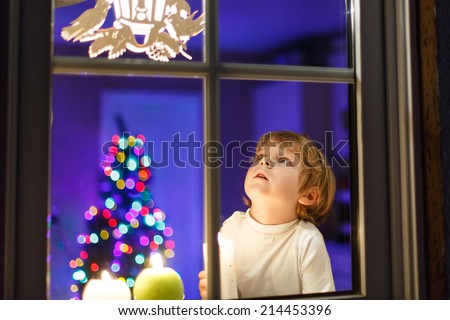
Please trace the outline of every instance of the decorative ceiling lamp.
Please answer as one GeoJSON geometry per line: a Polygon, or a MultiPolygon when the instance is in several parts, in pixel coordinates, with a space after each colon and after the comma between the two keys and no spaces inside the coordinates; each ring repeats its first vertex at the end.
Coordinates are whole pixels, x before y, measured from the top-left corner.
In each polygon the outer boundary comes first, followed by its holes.
{"type": "Polygon", "coordinates": [[[205,26],[205,21],[203,12],[197,19],[193,19],[197,12],[192,13],[189,4],[183,0],[97,0],[95,7],[85,11],[68,26],[62,29],[61,36],[68,41],[92,42],[89,48],[89,57],[94,58],[108,50],[108,59],[114,59],[119,57],[127,50],[137,53],[146,53],[150,59],[167,62],[180,53],[189,60],[193,58],[185,52],[186,44],[191,38],[204,30],[205,26]],[[101,29],[112,6],[114,7],[115,19],[112,27],[101,29]],[[138,41],[136,35],[141,37],[142,41],[138,41]]]}

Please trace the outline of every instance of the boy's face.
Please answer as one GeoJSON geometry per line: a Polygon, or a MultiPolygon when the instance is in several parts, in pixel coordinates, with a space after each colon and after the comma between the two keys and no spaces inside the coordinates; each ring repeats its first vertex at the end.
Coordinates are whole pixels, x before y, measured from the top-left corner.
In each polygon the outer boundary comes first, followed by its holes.
{"type": "Polygon", "coordinates": [[[257,152],[252,166],[248,169],[244,184],[245,192],[252,202],[256,202],[260,200],[271,201],[274,205],[281,204],[284,206],[291,205],[295,209],[299,197],[301,161],[299,153],[294,153],[291,143],[279,143],[272,142],[261,147],[257,152]]]}

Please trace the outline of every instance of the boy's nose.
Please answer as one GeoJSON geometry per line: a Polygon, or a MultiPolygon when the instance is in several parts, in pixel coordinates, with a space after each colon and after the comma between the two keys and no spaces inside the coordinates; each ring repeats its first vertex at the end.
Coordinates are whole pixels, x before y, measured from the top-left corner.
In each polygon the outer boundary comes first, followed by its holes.
{"type": "Polygon", "coordinates": [[[266,165],[267,167],[271,167],[270,162],[264,158],[260,160],[260,165],[262,166],[266,165]]]}

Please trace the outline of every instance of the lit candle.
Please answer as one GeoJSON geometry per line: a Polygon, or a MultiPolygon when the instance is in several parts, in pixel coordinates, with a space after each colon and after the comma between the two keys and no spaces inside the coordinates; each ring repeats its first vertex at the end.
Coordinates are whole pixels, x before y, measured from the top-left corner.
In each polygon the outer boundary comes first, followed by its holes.
{"type": "Polygon", "coordinates": [[[180,300],[184,299],[184,287],[181,278],[177,272],[171,268],[167,267],[163,267],[162,259],[160,253],[155,253],[150,258],[152,267],[143,269],[136,278],[135,285],[133,289],[134,299],[139,300],[180,300]]]}
{"type": "Polygon", "coordinates": [[[105,269],[102,273],[102,279],[93,279],[89,280],[84,289],[82,297],[83,300],[131,300],[131,291],[124,281],[111,279],[109,274],[105,269]]]}

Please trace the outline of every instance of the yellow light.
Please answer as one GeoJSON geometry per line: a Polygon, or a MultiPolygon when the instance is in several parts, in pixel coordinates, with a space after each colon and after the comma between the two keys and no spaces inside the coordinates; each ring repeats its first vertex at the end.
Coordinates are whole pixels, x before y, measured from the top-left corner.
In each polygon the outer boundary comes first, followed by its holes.
{"type": "Polygon", "coordinates": [[[123,152],[119,152],[116,156],[118,162],[119,161],[121,163],[123,163],[124,162],[126,157],[124,153],[123,152]]]}
{"type": "Polygon", "coordinates": [[[109,234],[108,231],[105,230],[101,230],[100,235],[100,236],[103,240],[107,240],[109,238],[109,234]]]}
{"type": "Polygon", "coordinates": [[[116,187],[120,190],[123,190],[125,187],[125,183],[123,179],[119,179],[116,183],[116,187]]]}
{"type": "Polygon", "coordinates": [[[83,260],[81,258],[77,258],[76,261],[78,267],[82,267],[84,264],[83,260]]]}
{"type": "Polygon", "coordinates": [[[168,249],[164,251],[164,255],[168,258],[173,258],[175,254],[173,250],[169,249],[168,249]]]}

